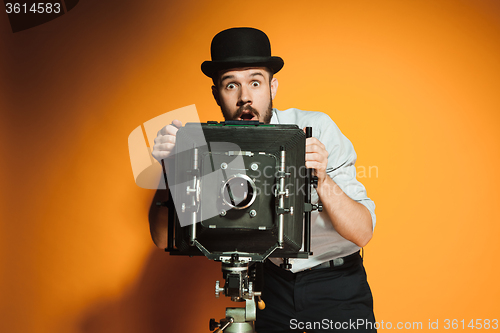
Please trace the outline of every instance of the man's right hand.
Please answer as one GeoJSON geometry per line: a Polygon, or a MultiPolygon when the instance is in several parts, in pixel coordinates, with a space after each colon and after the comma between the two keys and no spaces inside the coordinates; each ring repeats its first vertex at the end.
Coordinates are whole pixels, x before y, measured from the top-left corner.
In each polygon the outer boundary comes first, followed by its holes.
{"type": "Polygon", "coordinates": [[[176,138],[176,134],[178,130],[182,125],[181,121],[177,120],[173,120],[172,123],[162,128],[158,133],[155,139],[152,153],[153,157],[161,163],[161,159],[167,158],[171,156],[175,146],[176,138]]]}

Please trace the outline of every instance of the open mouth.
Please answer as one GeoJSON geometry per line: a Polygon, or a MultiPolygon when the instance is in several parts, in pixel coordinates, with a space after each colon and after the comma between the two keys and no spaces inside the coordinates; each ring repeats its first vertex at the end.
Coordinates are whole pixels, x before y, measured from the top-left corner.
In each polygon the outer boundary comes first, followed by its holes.
{"type": "Polygon", "coordinates": [[[248,120],[246,121],[253,120],[258,120],[258,118],[250,111],[244,111],[240,116],[238,119],[239,120],[248,120]]]}

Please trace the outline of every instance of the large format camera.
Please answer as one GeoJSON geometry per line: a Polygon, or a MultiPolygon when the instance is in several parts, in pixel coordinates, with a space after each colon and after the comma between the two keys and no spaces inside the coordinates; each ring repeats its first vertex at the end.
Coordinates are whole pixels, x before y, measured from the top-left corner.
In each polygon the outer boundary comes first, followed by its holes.
{"type": "Polygon", "coordinates": [[[288,258],[307,258],[310,253],[310,211],[319,208],[310,204],[311,171],[305,168],[305,145],[306,135],[310,136],[310,127],[305,133],[295,125],[281,125],[263,124],[256,121],[227,121],[222,123],[210,122],[205,124],[189,123],[177,132],[175,157],[165,169],[170,192],[168,247],[166,251],[176,255],[204,255],[209,259],[222,262],[222,269],[225,282],[222,287],[216,282],[216,295],[222,292],[234,301],[246,301],[246,308],[228,308],[224,319],[218,323],[211,319],[211,330],[230,332],[253,332],[253,324],[256,314],[256,299],[262,307],[261,295],[262,283],[258,266],[268,257],[283,258],[282,268],[290,269],[288,258]]]}

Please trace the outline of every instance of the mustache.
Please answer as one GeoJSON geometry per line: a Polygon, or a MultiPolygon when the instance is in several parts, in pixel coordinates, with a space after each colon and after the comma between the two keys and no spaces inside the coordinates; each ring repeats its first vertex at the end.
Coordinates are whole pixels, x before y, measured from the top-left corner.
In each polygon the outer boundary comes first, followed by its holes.
{"type": "Polygon", "coordinates": [[[243,105],[238,108],[236,113],[234,117],[234,119],[241,117],[242,113],[246,111],[250,111],[253,115],[258,117],[260,116],[258,111],[250,105],[243,105]]]}

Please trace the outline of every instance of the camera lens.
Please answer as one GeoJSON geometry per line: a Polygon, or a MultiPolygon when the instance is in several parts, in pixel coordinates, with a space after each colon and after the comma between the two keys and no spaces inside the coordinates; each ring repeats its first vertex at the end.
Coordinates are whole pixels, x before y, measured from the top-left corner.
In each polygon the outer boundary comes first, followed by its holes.
{"type": "Polygon", "coordinates": [[[256,194],[255,185],[253,181],[249,177],[245,175],[235,175],[227,180],[224,184],[222,188],[222,197],[224,202],[231,207],[237,209],[243,209],[248,207],[252,204],[255,199],[256,194]]]}

